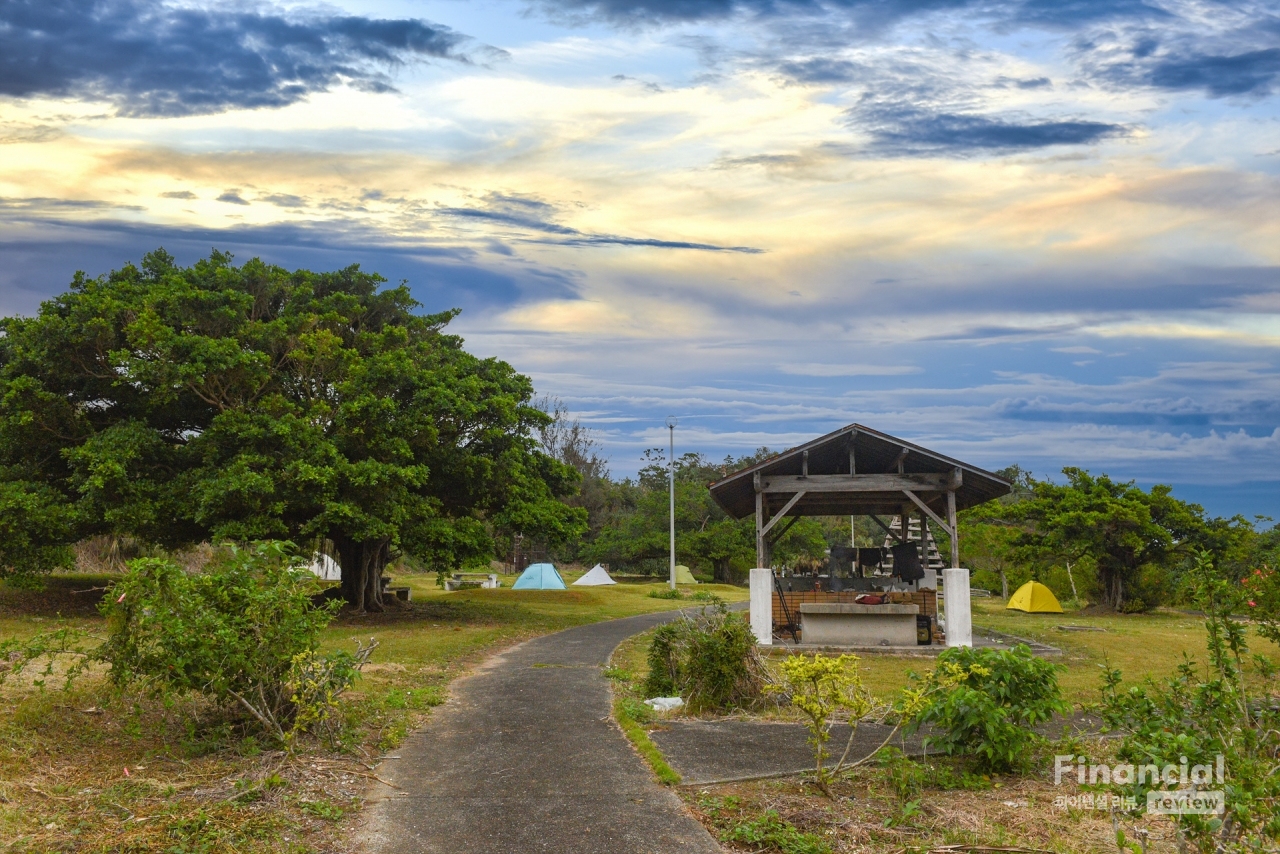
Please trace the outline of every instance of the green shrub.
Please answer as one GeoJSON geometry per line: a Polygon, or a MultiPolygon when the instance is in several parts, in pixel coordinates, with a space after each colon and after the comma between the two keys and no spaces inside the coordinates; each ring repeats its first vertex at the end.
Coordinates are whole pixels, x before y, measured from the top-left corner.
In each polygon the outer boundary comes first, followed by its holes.
{"type": "Polygon", "coordinates": [[[319,635],[341,603],[312,604],[316,579],[290,555],[287,543],[265,543],[249,548],[227,548],[199,574],[189,574],[172,561],[150,558],[132,561],[125,576],[111,588],[100,607],[107,619],[109,635],[96,654],[111,665],[110,676],[117,686],[135,686],[157,695],[197,692],[226,707],[238,707],[279,740],[287,741],[293,733],[325,724],[338,694],[353,682],[373,646],[360,648],[356,656],[346,653],[319,654],[319,635]]]}
{"type": "MultiPolygon", "coordinates": [[[[1170,815],[1177,828],[1178,849],[1212,852],[1250,852],[1274,850],[1280,835],[1280,781],[1275,758],[1280,755],[1280,713],[1277,709],[1273,681],[1265,684],[1261,697],[1252,692],[1245,670],[1248,654],[1248,624],[1231,618],[1234,613],[1260,611],[1262,619],[1253,625],[1264,638],[1276,639],[1277,588],[1269,570],[1257,570],[1240,583],[1222,577],[1215,569],[1209,552],[1198,555],[1187,579],[1194,604],[1205,612],[1208,660],[1204,668],[1188,658],[1172,676],[1122,689],[1120,672],[1111,668],[1104,672],[1102,714],[1108,728],[1121,733],[1116,757],[1129,766],[1129,781],[1110,780],[1113,794],[1132,797],[1138,811],[1145,810],[1147,794],[1153,790],[1198,788],[1225,792],[1222,815],[1170,815]],[[1166,783],[1140,771],[1151,766],[1162,775],[1168,769],[1175,781],[1166,783]],[[1197,767],[1209,773],[1209,782],[1195,779],[1197,767]],[[1223,780],[1216,777],[1218,757],[1222,757],[1223,780]]],[[[1274,665],[1264,658],[1260,663],[1263,678],[1274,679],[1274,665]]],[[[1085,757],[1074,756],[1074,762],[1085,764],[1085,757]]]]}
{"type": "Polygon", "coordinates": [[[1029,748],[1042,739],[1031,728],[1070,708],[1062,700],[1057,678],[1058,666],[1034,655],[1026,645],[1020,644],[1011,649],[953,647],[940,654],[938,667],[923,680],[927,688],[944,680],[955,681],[947,690],[937,690],[910,722],[911,731],[927,725],[937,731],[924,739],[926,747],[947,754],[971,754],[985,771],[1007,771],[1022,765],[1030,758],[1029,748]]]}
{"type": "Polygon", "coordinates": [[[810,735],[808,740],[815,753],[815,779],[820,788],[830,796],[830,782],[846,762],[860,719],[873,709],[873,699],[861,680],[858,666],[859,658],[853,655],[834,657],[816,654],[812,656],[796,655],[787,657],[780,666],[783,682],[776,690],[789,696],[792,706],[800,712],[810,735]],[[835,714],[844,713],[851,730],[849,740],[841,757],[834,768],[828,769],[823,762],[830,756],[826,746],[835,714]]]}
{"type": "Polygon", "coordinates": [[[644,686],[646,697],[681,695],[692,711],[724,710],[752,705],[762,697],[767,674],[756,647],[755,638],[745,620],[740,615],[729,613],[722,602],[692,618],[686,617],[656,628],[648,653],[649,673],[644,686]]]}

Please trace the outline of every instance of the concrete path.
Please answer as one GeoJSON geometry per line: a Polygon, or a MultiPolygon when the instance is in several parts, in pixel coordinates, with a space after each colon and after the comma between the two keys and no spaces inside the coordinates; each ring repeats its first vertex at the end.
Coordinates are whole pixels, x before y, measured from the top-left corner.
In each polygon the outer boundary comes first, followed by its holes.
{"type": "Polygon", "coordinates": [[[720,847],[686,811],[675,794],[653,782],[652,774],[611,720],[610,691],[600,669],[616,646],[630,636],[676,617],[675,611],[593,624],[534,639],[490,659],[477,673],[453,684],[450,701],[435,711],[426,727],[409,738],[395,754],[400,759],[381,763],[376,773],[397,788],[380,786],[372,793],[365,849],[378,854],[488,854],[522,854],[528,852],[639,854],[718,854],[720,847]]]}
{"type": "MultiPolygon", "coordinates": [[[[673,720],[652,731],[650,736],[673,769],[680,773],[684,785],[695,786],[750,778],[807,772],[813,769],[813,750],[808,741],[808,732],[802,725],[784,722],[765,722],[727,719],[713,721],[673,720]]],[[[862,723],[855,734],[848,761],[855,762],[869,755],[881,745],[893,730],[889,726],[873,723],[862,723]]],[[[827,765],[834,765],[844,751],[850,734],[847,724],[832,727],[828,749],[832,756],[827,765]]],[[[913,756],[921,752],[921,737],[895,738],[891,744],[913,756]]]]}

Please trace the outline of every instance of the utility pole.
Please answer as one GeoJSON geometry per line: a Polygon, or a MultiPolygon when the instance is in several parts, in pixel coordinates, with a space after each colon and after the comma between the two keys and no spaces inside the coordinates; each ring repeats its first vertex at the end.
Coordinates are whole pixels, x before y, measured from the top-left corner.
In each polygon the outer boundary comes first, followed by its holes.
{"type": "Polygon", "coordinates": [[[669,449],[669,505],[670,511],[669,518],[670,522],[669,533],[669,583],[672,590],[676,589],[675,521],[674,513],[675,507],[674,480],[674,430],[678,420],[673,416],[667,416],[666,425],[669,429],[670,442],[669,449]]]}

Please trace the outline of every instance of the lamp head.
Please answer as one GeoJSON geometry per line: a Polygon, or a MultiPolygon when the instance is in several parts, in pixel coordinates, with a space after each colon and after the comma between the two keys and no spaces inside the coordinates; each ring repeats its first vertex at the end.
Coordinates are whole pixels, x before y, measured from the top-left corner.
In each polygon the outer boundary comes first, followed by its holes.
{"type": "Polygon", "coordinates": [[[665,422],[666,426],[670,429],[674,429],[678,422],[675,416],[668,416],[665,422]]]}

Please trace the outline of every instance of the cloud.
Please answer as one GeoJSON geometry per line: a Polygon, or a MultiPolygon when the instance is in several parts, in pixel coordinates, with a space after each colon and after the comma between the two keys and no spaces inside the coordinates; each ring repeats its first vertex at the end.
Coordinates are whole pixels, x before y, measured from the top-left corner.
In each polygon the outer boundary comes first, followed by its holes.
{"type": "Polygon", "coordinates": [[[197,198],[196,194],[190,191],[168,191],[160,194],[162,198],[178,199],[187,200],[192,200],[197,198]]]}
{"type": "Polygon", "coordinates": [[[217,197],[216,201],[233,204],[242,205],[249,205],[250,203],[243,198],[235,191],[226,191],[217,197]]]}
{"type": "Polygon", "coordinates": [[[591,19],[628,27],[725,20],[737,17],[793,22],[804,19],[841,19],[852,24],[852,35],[862,37],[878,35],[904,21],[938,13],[971,11],[974,15],[995,22],[1000,30],[1024,27],[1058,30],[1120,19],[1146,20],[1170,17],[1165,10],[1138,0],[990,0],[545,0],[540,5],[551,17],[580,23],[591,19]]]}
{"type": "Polygon", "coordinates": [[[680,240],[632,237],[587,232],[553,221],[560,211],[554,206],[537,198],[490,193],[476,207],[448,206],[428,209],[424,212],[435,215],[512,227],[517,230],[551,237],[527,235],[519,238],[527,242],[546,243],[567,246],[596,246],[611,245],[757,254],[764,250],[747,246],[729,246],[680,240]]]}
{"type": "Polygon", "coordinates": [[[1129,129],[1121,125],[1087,120],[1012,120],[976,114],[929,110],[898,102],[878,102],[871,100],[850,109],[846,114],[849,125],[871,136],[874,153],[892,156],[936,154],[958,156],[981,152],[1009,152],[1063,145],[1087,145],[1130,134],[1129,129]]]}
{"type": "Polygon", "coordinates": [[[257,197],[262,201],[281,207],[292,208],[298,208],[306,206],[306,200],[299,196],[290,194],[277,193],[257,197]]]}
{"type": "Polygon", "coordinates": [[[15,97],[74,97],[112,101],[121,114],[133,116],[171,116],[216,113],[239,108],[281,107],[344,83],[369,91],[392,91],[388,70],[413,62],[438,59],[472,62],[470,51],[491,57],[500,54],[444,26],[416,19],[389,20],[318,14],[292,14],[231,4],[205,9],[172,5],[156,0],[10,0],[0,5],[0,95],[15,97]]]}
{"type": "Polygon", "coordinates": [[[780,372],[791,375],[823,377],[872,376],[900,376],[924,372],[922,368],[910,365],[841,364],[803,363],[805,364],[785,363],[779,366],[780,372]]]}
{"type": "Polygon", "coordinates": [[[1240,95],[1265,95],[1271,92],[1280,74],[1280,47],[1229,55],[1215,55],[1199,54],[1165,56],[1152,63],[1144,74],[1151,86],[1168,90],[1200,90],[1213,97],[1240,95]]]}

